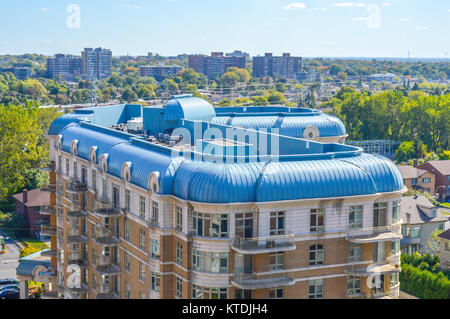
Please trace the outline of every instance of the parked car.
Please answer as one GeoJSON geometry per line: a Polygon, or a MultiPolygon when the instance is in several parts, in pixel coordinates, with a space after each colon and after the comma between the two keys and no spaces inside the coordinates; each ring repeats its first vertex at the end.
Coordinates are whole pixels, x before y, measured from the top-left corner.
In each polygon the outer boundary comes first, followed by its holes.
{"type": "Polygon", "coordinates": [[[19,285],[15,284],[7,284],[9,285],[0,286],[0,291],[2,291],[6,289],[13,289],[20,290],[20,289],[19,285]]]}
{"type": "Polygon", "coordinates": [[[19,285],[19,281],[16,280],[11,278],[8,278],[4,279],[0,279],[0,288],[7,285],[17,285],[17,286],[19,285]]]}
{"type": "Polygon", "coordinates": [[[5,289],[0,291],[0,299],[20,299],[20,291],[16,289],[5,289]]]}

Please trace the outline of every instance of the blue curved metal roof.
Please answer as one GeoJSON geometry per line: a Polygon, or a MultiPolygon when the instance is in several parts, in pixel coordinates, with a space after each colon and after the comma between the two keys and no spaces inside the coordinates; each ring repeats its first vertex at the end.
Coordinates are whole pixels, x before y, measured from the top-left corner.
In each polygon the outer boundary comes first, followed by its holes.
{"type": "Polygon", "coordinates": [[[215,117],[216,114],[213,106],[209,103],[203,99],[191,96],[175,96],[166,104],[164,112],[164,120],[169,121],[175,121],[182,118],[190,120],[194,120],[211,121],[211,119],[215,117]]]}
{"type": "Polygon", "coordinates": [[[212,119],[211,122],[215,124],[226,125],[247,128],[251,128],[255,129],[264,128],[268,129],[275,128],[279,128],[279,134],[294,137],[303,137],[304,129],[309,126],[315,126],[319,131],[320,137],[324,137],[341,136],[346,135],[346,130],[344,125],[341,120],[333,116],[325,114],[321,114],[314,116],[302,116],[302,114],[285,116],[269,116],[265,115],[259,116],[252,116],[235,114],[235,116],[219,116],[212,119]]]}
{"type": "Polygon", "coordinates": [[[61,130],[65,127],[71,123],[75,122],[79,122],[81,118],[84,118],[89,117],[85,114],[76,114],[72,113],[70,114],[66,114],[59,117],[53,121],[49,128],[48,133],[50,135],[58,135],[61,130]]]}

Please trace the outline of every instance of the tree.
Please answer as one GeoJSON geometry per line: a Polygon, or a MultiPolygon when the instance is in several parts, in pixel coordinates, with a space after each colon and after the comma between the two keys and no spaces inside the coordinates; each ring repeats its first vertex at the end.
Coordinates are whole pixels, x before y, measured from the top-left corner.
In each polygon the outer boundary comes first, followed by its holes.
{"type": "Polygon", "coordinates": [[[342,81],[344,82],[347,81],[348,77],[347,73],[345,72],[340,72],[337,74],[337,78],[342,81]]]}
{"type": "Polygon", "coordinates": [[[240,80],[240,79],[239,75],[233,72],[227,72],[222,75],[221,80],[222,84],[226,85],[227,86],[235,86],[240,80]]]}
{"type": "Polygon", "coordinates": [[[444,231],[442,231],[437,228],[431,233],[430,238],[427,242],[427,246],[424,249],[425,252],[431,255],[439,255],[440,251],[440,241],[438,236],[444,231]]]}
{"type": "Polygon", "coordinates": [[[131,102],[139,100],[137,95],[132,89],[128,88],[122,93],[122,99],[130,103],[131,102]]]}
{"type": "Polygon", "coordinates": [[[270,104],[281,104],[286,102],[286,99],[284,95],[280,92],[272,92],[268,97],[267,99],[270,104]]]}
{"type": "Polygon", "coordinates": [[[395,152],[394,157],[398,162],[404,162],[412,158],[414,158],[415,152],[414,146],[414,142],[410,141],[405,141],[400,144],[400,145],[395,152]]]}

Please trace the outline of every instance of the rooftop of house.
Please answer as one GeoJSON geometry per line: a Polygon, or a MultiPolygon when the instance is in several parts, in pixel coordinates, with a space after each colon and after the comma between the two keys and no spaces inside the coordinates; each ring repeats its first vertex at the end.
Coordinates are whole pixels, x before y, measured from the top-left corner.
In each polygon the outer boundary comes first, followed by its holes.
{"type": "Polygon", "coordinates": [[[437,235],[441,238],[448,240],[450,240],[450,229],[448,229],[439,235],[437,235]]]}
{"type": "Polygon", "coordinates": [[[428,200],[426,196],[420,195],[415,196],[406,196],[402,197],[401,204],[401,218],[405,224],[421,224],[433,222],[445,222],[449,220],[449,218],[440,212],[436,206],[428,200]]]}
{"type": "MultiPolygon", "coordinates": [[[[342,144],[314,142],[293,136],[306,128],[310,122],[302,122],[304,118],[315,118],[324,123],[342,123],[338,119],[330,120],[321,111],[296,108],[277,108],[278,124],[287,120],[301,119],[291,126],[291,131],[275,132],[265,129],[261,131],[258,123],[251,128],[244,128],[234,123],[223,124],[215,123],[216,111],[207,101],[187,95],[176,96],[164,106],[142,108],[138,105],[118,105],[77,110],[74,114],[63,115],[50,126],[49,135],[57,136],[55,146],[67,153],[75,153],[83,159],[93,161],[110,174],[120,178],[124,176],[124,165],[129,166],[130,182],[147,189],[151,189],[151,177],[156,176],[159,184],[158,194],[171,194],[186,200],[215,203],[244,202],[258,202],[312,198],[352,196],[397,191],[403,189],[403,179],[395,164],[382,156],[363,154],[361,148],[342,144]],[[125,123],[142,116],[142,128],[138,131],[124,132],[125,123]],[[283,113],[290,114],[284,118],[283,113]]],[[[256,107],[250,110],[251,117],[247,117],[249,109],[236,110],[231,108],[221,110],[222,114],[240,113],[246,115],[239,119],[244,122],[256,114],[273,113],[273,107],[262,108],[256,107]]]]}
{"type": "Polygon", "coordinates": [[[48,192],[44,192],[39,189],[36,189],[32,190],[24,190],[24,192],[15,194],[13,196],[17,201],[22,203],[27,206],[32,207],[34,207],[44,205],[50,202],[50,195],[48,192]],[[26,201],[24,203],[24,196],[25,192],[26,201]]]}
{"type": "Polygon", "coordinates": [[[450,160],[433,160],[435,161],[430,161],[419,166],[424,167],[423,165],[428,163],[430,165],[440,173],[440,174],[445,176],[450,175],[450,160]]]}
{"type": "Polygon", "coordinates": [[[406,165],[399,165],[398,168],[401,173],[402,177],[405,179],[419,178],[420,177],[424,174],[428,172],[427,170],[417,168],[412,166],[406,165]]]}

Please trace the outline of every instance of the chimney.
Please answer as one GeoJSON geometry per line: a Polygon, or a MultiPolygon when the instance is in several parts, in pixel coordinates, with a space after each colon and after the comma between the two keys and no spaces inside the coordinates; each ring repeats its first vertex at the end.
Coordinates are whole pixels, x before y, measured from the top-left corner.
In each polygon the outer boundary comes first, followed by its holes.
{"type": "Polygon", "coordinates": [[[25,188],[23,191],[23,203],[26,203],[28,199],[28,190],[25,188]]]}

